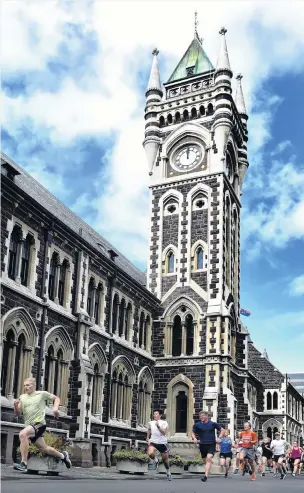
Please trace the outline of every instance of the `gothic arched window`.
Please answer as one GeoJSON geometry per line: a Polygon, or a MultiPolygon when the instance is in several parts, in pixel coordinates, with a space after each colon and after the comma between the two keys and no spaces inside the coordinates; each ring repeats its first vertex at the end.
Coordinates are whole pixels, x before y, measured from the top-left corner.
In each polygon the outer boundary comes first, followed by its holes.
{"type": "Polygon", "coordinates": [[[144,337],[144,329],[145,319],[144,312],[141,312],[139,326],[139,347],[140,349],[143,345],[144,337]]]}
{"type": "Polygon", "coordinates": [[[20,247],[20,243],[21,235],[22,235],[20,227],[16,226],[15,226],[11,234],[10,240],[9,251],[8,272],[8,277],[15,280],[15,279],[17,275],[17,271],[18,265],[17,267],[18,248],[20,247]]]}
{"type": "Polygon", "coordinates": [[[199,270],[204,268],[204,251],[202,247],[200,246],[199,246],[196,251],[196,256],[195,261],[196,269],[199,270]]]}
{"type": "Polygon", "coordinates": [[[231,284],[231,217],[230,202],[227,196],[226,198],[226,203],[225,201],[226,206],[225,217],[225,226],[226,248],[226,253],[225,251],[226,259],[226,264],[225,262],[226,270],[226,283],[229,288],[231,284]]]}
{"type": "Polygon", "coordinates": [[[181,319],[179,315],[174,316],[174,321],[172,333],[172,356],[179,356],[181,355],[182,347],[182,328],[181,319]]]}
{"type": "Polygon", "coordinates": [[[172,120],[172,115],[170,114],[168,114],[167,118],[167,122],[168,124],[172,124],[173,118],[172,120]]]}
{"type": "Polygon", "coordinates": [[[167,273],[174,273],[175,262],[175,258],[174,254],[172,250],[170,250],[167,255],[167,273]]]}
{"type": "Polygon", "coordinates": [[[121,338],[124,334],[124,327],[125,311],[126,307],[125,309],[126,302],[125,304],[125,299],[122,299],[121,304],[120,302],[119,317],[119,335],[121,338]]]}
{"type": "Polygon", "coordinates": [[[267,410],[271,410],[272,408],[272,397],[270,392],[267,392],[267,410]]]}
{"type": "Polygon", "coordinates": [[[185,121],[189,120],[189,114],[188,110],[184,110],[183,115],[183,120],[185,121]]]}
{"type": "Polygon", "coordinates": [[[14,340],[15,338],[13,330],[9,330],[6,335],[6,337],[3,343],[2,369],[1,372],[1,395],[7,395],[8,380],[9,370],[10,370],[9,365],[12,355],[14,348],[14,340]]]}
{"type": "Polygon", "coordinates": [[[68,264],[66,260],[64,260],[60,266],[59,271],[58,293],[58,297],[59,303],[62,307],[64,304],[65,293],[66,275],[68,264]]]}
{"type": "Polygon", "coordinates": [[[175,117],[175,123],[180,123],[181,121],[181,117],[180,112],[176,112],[175,117]]]}
{"type": "Polygon", "coordinates": [[[276,410],[278,409],[278,394],[279,393],[275,392],[273,394],[273,409],[276,410]]]}
{"type": "Polygon", "coordinates": [[[132,308],[131,303],[128,303],[127,309],[125,311],[125,316],[124,329],[125,339],[128,340],[129,340],[131,328],[131,318],[132,308]]]}
{"type": "Polygon", "coordinates": [[[160,116],[159,123],[160,127],[164,127],[165,125],[165,120],[164,116],[160,116]]]}
{"type": "Polygon", "coordinates": [[[119,299],[117,293],[114,296],[113,300],[112,315],[112,333],[115,334],[117,330],[118,314],[119,299]]]}
{"type": "Polygon", "coordinates": [[[18,396],[24,392],[22,392],[23,386],[22,375],[19,371],[19,367],[23,365],[24,354],[26,342],[24,334],[21,334],[18,339],[18,344],[16,348],[15,366],[14,375],[13,391],[13,395],[18,396]]]}
{"type": "Polygon", "coordinates": [[[29,271],[30,251],[33,240],[31,236],[27,235],[22,248],[21,272],[20,276],[21,278],[21,283],[22,285],[27,286],[28,283],[29,271]]]}
{"type": "Polygon", "coordinates": [[[97,288],[95,298],[94,315],[95,323],[98,325],[100,321],[101,314],[100,312],[101,298],[103,295],[103,285],[100,283],[99,283],[97,288]]]}
{"type": "Polygon", "coordinates": [[[87,303],[87,312],[89,316],[92,316],[93,304],[93,295],[95,287],[95,283],[94,278],[91,278],[88,286],[87,303]]]}
{"type": "Polygon", "coordinates": [[[213,114],[214,110],[213,105],[210,103],[209,102],[207,109],[207,114],[209,115],[213,114]]]}
{"type": "Polygon", "coordinates": [[[191,118],[197,118],[197,112],[196,108],[192,108],[191,111],[191,118]]]}
{"type": "Polygon", "coordinates": [[[188,314],[186,317],[185,321],[186,331],[186,354],[189,355],[193,354],[194,340],[194,332],[193,319],[192,315],[188,314]]]}
{"type": "Polygon", "coordinates": [[[54,252],[51,259],[50,266],[49,276],[48,291],[49,297],[53,302],[55,299],[55,294],[56,296],[55,289],[55,285],[56,273],[57,265],[59,265],[59,258],[58,253],[54,252]]]}
{"type": "Polygon", "coordinates": [[[201,116],[204,116],[205,114],[205,107],[204,106],[200,106],[200,107],[199,111],[201,116]]]}

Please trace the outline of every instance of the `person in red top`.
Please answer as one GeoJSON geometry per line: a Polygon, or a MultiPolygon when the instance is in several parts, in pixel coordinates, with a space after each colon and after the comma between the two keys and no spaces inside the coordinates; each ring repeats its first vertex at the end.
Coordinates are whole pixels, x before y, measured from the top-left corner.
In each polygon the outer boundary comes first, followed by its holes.
{"type": "Polygon", "coordinates": [[[257,435],[251,429],[251,424],[248,422],[244,422],[244,430],[239,433],[239,440],[242,441],[242,448],[240,452],[240,469],[244,470],[244,462],[247,461],[249,462],[252,473],[251,480],[256,480],[256,476],[255,471],[256,467],[255,460],[256,451],[255,448],[257,441],[257,435]]]}
{"type": "Polygon", "coordinates": [[[294,441],[289,456],[289,462],[292,467],[293,467],[293,471],[292,475],[295,476],[298,470],[300,465],[302,453],[303,453],[303,449],[299,446],[297,441],[294,441]]]}

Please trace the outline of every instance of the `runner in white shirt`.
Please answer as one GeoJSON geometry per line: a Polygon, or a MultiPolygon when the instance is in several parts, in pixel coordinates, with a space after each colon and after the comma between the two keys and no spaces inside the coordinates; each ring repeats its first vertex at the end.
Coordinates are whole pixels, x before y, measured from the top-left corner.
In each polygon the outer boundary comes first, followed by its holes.
{"type": "Polygon", "coordinates": [[[280,433],[278,432],[279,433],[275,433],[275,438],[271,443],[270,448],[273,452],[273,460],[277,469],[281,472],[281,480],[284,480],[286,476],[286,470],[283,463],[285,458],[286,452],[286,450],[289,446],[289,444],[284,440],[280,438],[280,433]]]}
{"type": "Polygon", "coordinates": [[[170,470],[169,461],[169,455],[167,434],[169,427],[167,421],[161,419],[161,414],[160,410],[155,410],[153,414],[154,420],[149,422],[148,425],[147,440],[149,444],[148,451],[149,457],[153,459],[156,465],[158,464],[158,458],[155,457],[155,453],[156,449],[161,455],[167,472],[167,478],[170,482],[172,478],[170,470]]]}

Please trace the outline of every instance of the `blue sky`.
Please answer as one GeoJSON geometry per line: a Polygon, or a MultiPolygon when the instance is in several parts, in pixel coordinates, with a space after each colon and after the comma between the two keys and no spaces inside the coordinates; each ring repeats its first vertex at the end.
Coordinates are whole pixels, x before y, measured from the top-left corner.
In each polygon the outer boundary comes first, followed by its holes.
{"type": "Polygon", "coordinates": [[[303,2],[276,2],[275,10],[272,2],[161,2],[149,2],[102,2],[91,0],[74,1],[5,2],[3,9],[2,149],[32,174],[61,200],[95,228],[143,270],[146,262],[148,219],[147,167],[142,144],[144,133],[144,94],[151,62],[151,51],[156,45],[160,51],[160,68],[163,81],[168,78],[192,39],[194,10],[198,11],[200,35],[204,37],[204,48],[215,65],[219,42],[218,32],[223,24],[228,28],[227,40],[230,59],[234,75],[240,72],[244,75],[243,84],[249,116],[249,166],[242,197],[242,215],[241,304],[253,314],[244,320],[259,350],[267,349],[271,361],[282,371],[304,371],[304,182],[303,109],[304,46],[302,31],[303,2]]]}

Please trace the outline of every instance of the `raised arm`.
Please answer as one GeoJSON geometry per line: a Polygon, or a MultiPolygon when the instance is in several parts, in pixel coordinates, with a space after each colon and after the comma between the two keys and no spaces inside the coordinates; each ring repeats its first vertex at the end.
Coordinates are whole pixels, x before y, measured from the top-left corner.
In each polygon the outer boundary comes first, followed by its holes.
{"type": "Polygon", "coordinates": [[[167,433],[168,429],[168,425],[167,424],[165,428],[161,428],[159,424],[157,422],[157,425],[156,425],[158,429],[158,430],[161,434],[165,436],[167,433]]]}

